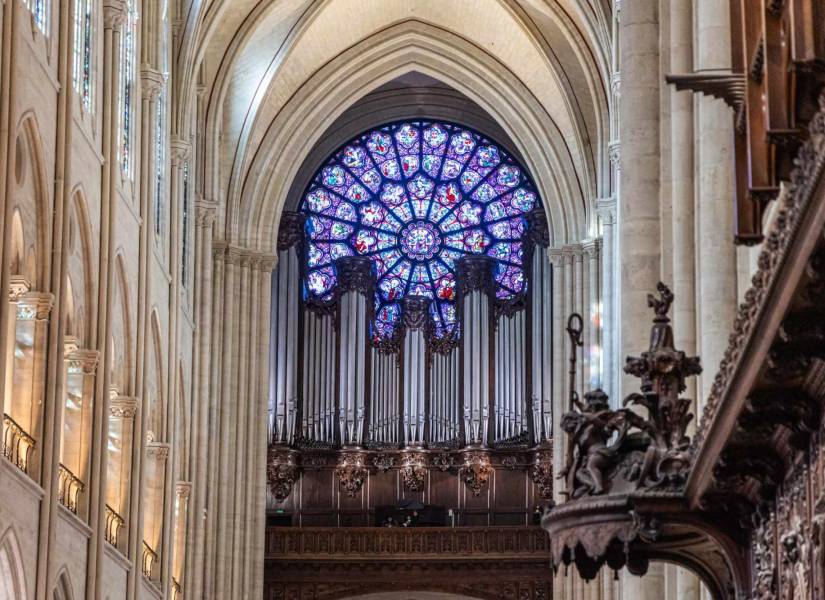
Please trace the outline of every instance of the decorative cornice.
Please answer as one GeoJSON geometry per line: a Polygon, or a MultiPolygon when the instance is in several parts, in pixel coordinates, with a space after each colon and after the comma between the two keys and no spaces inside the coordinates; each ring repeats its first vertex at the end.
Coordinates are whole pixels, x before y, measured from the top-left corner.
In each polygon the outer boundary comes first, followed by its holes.
{"type": "Polygon", "coordinates": [[[111,417],[127,419],[133,419],[136,413],[138,404],[138,398],[127,396],[117,396],[109,400],[109,413],[111,417]]]}

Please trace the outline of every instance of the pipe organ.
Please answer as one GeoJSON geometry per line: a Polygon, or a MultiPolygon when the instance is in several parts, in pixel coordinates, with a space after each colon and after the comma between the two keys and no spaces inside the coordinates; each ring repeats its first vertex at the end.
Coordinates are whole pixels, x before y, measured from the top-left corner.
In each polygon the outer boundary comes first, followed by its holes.
{"type": "Polygon", "coordinates": [[[332,449],[342,447],[377,449],[429,448],[458,449],[469,446],[496,449],[530,448],[549,439],[552,428],[552,266],[546,257],[547,231],[543,216],[537,211],[530,213],[522,242],[526,282],[525,293],[503,300],[497,298],[494,279],[497,261],[485,255],[467,255],[456,263],[458,326],[451,335],[435,337],[430,297],[411,293],[400,298],[398,324],[391,338],[377,336],[375,328],[375,266],[368,257],[342,256],[333,261],[337,289],[322,301],[307,297],[302,263],[305,250],[304,217],[299,213],[285,213],[279,234],[279,264],[273,275],[270,407],[271,442],[300,449],[332,449]]]}

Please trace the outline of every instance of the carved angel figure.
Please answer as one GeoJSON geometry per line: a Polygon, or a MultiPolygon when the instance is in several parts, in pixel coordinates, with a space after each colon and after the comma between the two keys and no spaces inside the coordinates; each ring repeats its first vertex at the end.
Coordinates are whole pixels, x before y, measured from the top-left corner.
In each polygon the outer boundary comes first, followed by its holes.
{"type": "Polygon", "coordinates": [[[622,415],[609,409],[608,397],[601,389],[586,393],[580,411],[576,410],[565,413],[562,418],[561,428],[567,434],[567,457],[565,467],[557,477],[567,479],[567,489],[572,498],[577,498],[583,495],[597,495],[607,492],[605,478],[608,470],[615,464],[616,449],[621,440],[622,435],[612,444],[607,444],[614,432],[621,431],[624,420],[622,415]]]}

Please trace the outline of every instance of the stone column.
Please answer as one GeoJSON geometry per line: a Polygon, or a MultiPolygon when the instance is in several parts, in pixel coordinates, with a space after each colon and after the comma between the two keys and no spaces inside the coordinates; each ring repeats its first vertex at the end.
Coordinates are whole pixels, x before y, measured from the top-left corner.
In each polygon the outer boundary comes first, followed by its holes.
{"type": "MultiPolygon", "coordinates": [[[[646,295],[655,290],[660,272],[659,112],[659,27],[658,0],[635,0],[622,4],[620,19],[620,39],[621,95],[619,105],[619,123],[622,163],[628,167],[620,170],[619,218],[620,310],[620,360],[647,347],[649,312],[646,295]]],[[[621,395],[635,391],[635,379],[626,375],[621,378],[621,395]]]]}
{"type": "Polygon", "coordinates": [[[194,348],[196,355],[197,377],[193,382],[193,401],[199,405],[197,426],[193,427],[193,447],[196,453],[192,508],[190,512],[190,556],[185,577],[190,595],[196,598],[203,597],[203,564],[206,548],[205,540],[206,500],[209,490],[208,464],[209,450],[212,441],[209,437],[210,418],[213,414],[213,396],[210,392],[211,357],[210,352],[211,336],[212,284],[212,226],[215,215],[215,207],[204,202],[196,203],[195,255],[193,265],[196,275],[196,326],[194,348]]]}
{"type": "MultiPolygon", "coordinates": [[[[600,283],[601,265],[601,254],[602,240],[597,238],[583,244],[583,250],[586,262],[588,277],[587,288],[588,292],[585,307],[588,325],[587,336],[585,340],[586,354],[586,374],[585,383],[586,389],[593,389],[602,386],[602,372],[601,363],[604,350],[603,349],[602,335],[603,311],[604,300],[600,283]]],[[[587,391],[583,389],[580,393],[587,391]]]]}
{"type": "Polygon", "coordinates": [[[615,226],[616,218],[616,202],[615,197],[597,200],[597,212],[601,225],[602,242],[601,249],[601,278],[602,282],[601,299],[602,310],[601,315],[602,330],[601,347],[602,388],[608,395],[611,400],[612,406],[618,406],[618,393],[616,343],[619,326],[616,316],[615,304],[616,298],[615,276],[617,263],[615,226]]]}
{"type": "MultiPolygon", "coordinates": [[[[564,349],[565,338],[564,303],[565,273],[564,273],[562,252],[560,248],[550,248],[547,253],[551,265],[552,289],[552,404],[553,411],[552,418],[554,472],[559,473],[564,467],[564,434],[561,429],[561,415],[568,409],[568,405],[564,382],[565,378],[564,349]]],[[[561,485],[555,485],[554,490],[554,500],[559,503],[565,499],[560,493],[561,485]]]]}
{"type": "MultiPolygon", "coordinates": [[[[699,352],[705,372],[700,376],[700,399],[707,397],[726,346],[737,308],[736,285],[736,251],[732,242],[733,212],[730,200],[733,196],[733,133],[730,128],[731,116],[730,110],[724,102],[705,95],[697,95],[696,99],[698,132],[696,143],[698,158],[698,196],[696,221],[697,225],[698,255],[698,314],[699,352]]],[[[696,5],[696,71],[727,71],[731,67],[730,32],[728,2],[724,0],[697,0],[696,5]]]]}

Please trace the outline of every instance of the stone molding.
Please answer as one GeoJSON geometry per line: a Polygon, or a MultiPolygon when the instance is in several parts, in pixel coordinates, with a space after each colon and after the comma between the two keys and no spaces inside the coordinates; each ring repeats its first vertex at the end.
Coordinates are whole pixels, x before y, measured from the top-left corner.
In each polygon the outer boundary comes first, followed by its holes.
{"type": "Polygon", "coordinates": [[[596,210],[598,218],[601,220],[603,225],[615,225],[617,213],[617,204],[615,196],[605,198],[597,199],[596,204],[596,210]]]}
{"type": "Polygon", "coordinates": [[[159,70],[155,69],[145,64],[141,66],[140,74],[141,92],[143,98],[152,101],[157,100],[165,83],[165,77],[159,70]]]}
{"type": "Polygon", "coordinates": [[[102,7],[104,28],[120,31],[123,25],[126,21],[128,10],[127,2],[124,0],[104,0],[102,7]]]}
{"type": "Polygon", "coordinates": [[[175,494],[178,499],[185,501],[189,499],[192,489],[192,482],[180,481],[176,483],[175,490],[175,494]]]}
{"type": "Polygon", "coordinates": [[[24,320],[47,321],[54,304],[54,297],[51,293],[33,292],[28,292],[17,298],[17,320],[24,320]]]}
{"type": "Polygon", "coordinates": [[[146,457],[158,461],[166,461],[169,455],[170,447],[169,443],[155,442],[151,442],[146,444],[146,457]]]}

